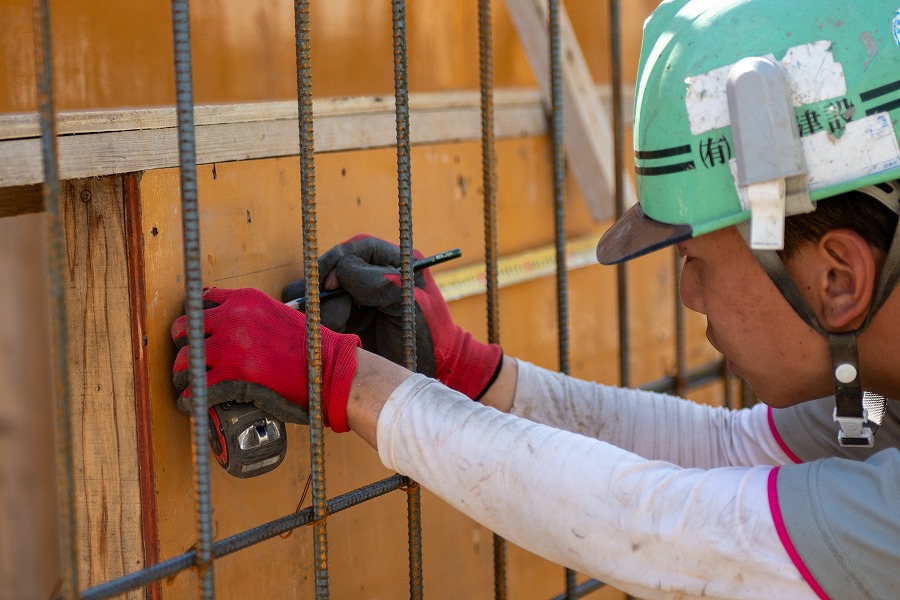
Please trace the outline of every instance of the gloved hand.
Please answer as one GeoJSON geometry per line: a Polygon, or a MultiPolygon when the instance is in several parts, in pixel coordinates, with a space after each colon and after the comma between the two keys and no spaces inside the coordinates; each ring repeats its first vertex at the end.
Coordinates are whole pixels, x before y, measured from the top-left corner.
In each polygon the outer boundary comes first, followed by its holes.
{"type": "MultiPolygon", "coordinates": [[[[210,288],[204,291],[205,321],[208,400],[210,405],[229,401],[250,402],[281,421],[309,424],[305,330],[305,315],[254,289],[230,289],[210,288]]],[[[359,344],[358,336],[339,334],[322,327],[321,340],[323,372],[322,399],[324,424],[336,432],[348,431],[346,407],[352,380],[357,368],[355,351],[359,344]]],[[[180,411],[191,411],[190,389],[188,382],[188,356],[186,317],[181,315],[171,326],[171,336],[180,348],[173,367],[173,381],[179,393],[177,404],[180,411]]]]}
{"type": "MultiPolygon", "coordinates": [[[[402,293],[399,270],[401,259],[399,247],[386,241],[363,234],[354,237],[324,253],[318,261],[320,279],[324,282],[335,276],[348,295],[327,299],[320,305],[321,323],[336,331],[360,335],[363,348],[380,355],[398,364],[403,364],[404,356],[402,293]]],[[[496,377],[502,363],[502,349],[497,345],[488,345],[480,342],[453,322],[449,309],[427,268],[415,275],[417,370],[476,400],[480,398],[496,377]]],[[[281,295],[287,301],[305,296],[305,282],[301,279],[286,286],[281,295]]],[[[422,255],[416,251],[415,255],[418,260],[422,255]]]]}

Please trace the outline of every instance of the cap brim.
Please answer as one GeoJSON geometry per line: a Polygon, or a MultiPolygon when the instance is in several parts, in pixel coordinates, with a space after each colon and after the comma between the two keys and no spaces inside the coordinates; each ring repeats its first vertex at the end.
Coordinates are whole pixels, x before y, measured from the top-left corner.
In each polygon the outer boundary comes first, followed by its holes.
{"type": "Polygon", "coordinates": [[[645,214],[640,204],[636,204],[630,209],[607,230],[598,242],[596,254],[599,262],[605,265],[618,264],[691,238],[693,234],[692,226],[684,224],[667,224],[652,219],[645,214]]]}

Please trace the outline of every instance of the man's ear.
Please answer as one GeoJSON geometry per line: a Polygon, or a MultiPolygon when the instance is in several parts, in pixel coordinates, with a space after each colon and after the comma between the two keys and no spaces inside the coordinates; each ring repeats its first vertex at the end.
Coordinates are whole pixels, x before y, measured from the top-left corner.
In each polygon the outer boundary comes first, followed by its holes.
{"type": "Polygon", "coordinates": [[[815,245],[814,290],[818,306],[817,315],[822,325],[826,330],[840,332],[853,330],[859,327],[865,319],[872,301],[877,271],[876,257],[872,248],[861,235],[851,229],[834,229],[824,234],[815,245]]]}

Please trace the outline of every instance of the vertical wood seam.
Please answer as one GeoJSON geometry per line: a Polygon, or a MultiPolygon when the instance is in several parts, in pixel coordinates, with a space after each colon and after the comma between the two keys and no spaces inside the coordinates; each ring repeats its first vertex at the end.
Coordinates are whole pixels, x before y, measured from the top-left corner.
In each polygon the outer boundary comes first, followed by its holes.
{"type": "MultiPolygon", "coordinates": [[[[123,190],[129,301],[131,320],[132,356],[133,360],[137,445],[141,510],[141,526],[145,567],[159,562],[158,513],[156,499],[155,469],[152,436],[152,408],[150,398],[149,369],[146,340],[146,295],[140,196],[140,180],[142,176],[141,172],[125,174],[122,179],[123,190]]],[[[146,597],[155,600],[161,598],[161,585],[157,582],[147,587],[146,597]]]]}

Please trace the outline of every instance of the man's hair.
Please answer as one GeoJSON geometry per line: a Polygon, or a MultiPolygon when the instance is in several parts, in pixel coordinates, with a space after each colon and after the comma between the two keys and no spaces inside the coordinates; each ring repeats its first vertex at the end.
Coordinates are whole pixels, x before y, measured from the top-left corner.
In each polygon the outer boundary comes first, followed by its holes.
{"type": "Polygon", "coordinates": [[[815,242],[828,231],[840,228],[845,228],[853,230],[874,246],[884,251],[889,249],[898,221],[898,215],[879,201],[856,190],[816,202],[816,210],[810,213],[790,216],[785,221],[785,242],[782,254],[783,259],[789,259],[804,243],[815,242]]]}

